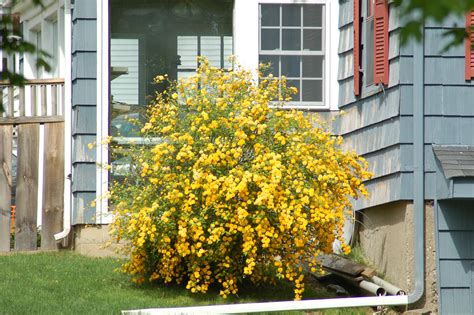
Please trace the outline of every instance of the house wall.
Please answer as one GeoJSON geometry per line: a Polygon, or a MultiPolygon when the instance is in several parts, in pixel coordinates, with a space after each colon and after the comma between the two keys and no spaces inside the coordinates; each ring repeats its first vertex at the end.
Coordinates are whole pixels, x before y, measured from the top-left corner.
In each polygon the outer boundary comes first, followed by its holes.
{"type": "MultiPolygon", "coordinates": [[[[474,92],[471,81],[465,81],[465,47],[461,45],[442,51],[451,39],[442,34],[455,27],[465,27],[464,17],[450,17],[441,23],[427,22],[423,39],[424,61],[423,86],[424,104],[414,103],[414,71],[413,44],[399,46],[399,35],[401,24],[398,10],[390,4],[390,19],[389,23],[390,41],[389,57],[390,61],[390,83],[382,90],[366,86],[365,77],[362,78],[362,89],[360,98],[355,98],[353,91],[353,0],[341,0],[339,26],[341,33],[339,51],[340,108],[347,113],[334,123],[335,132],[345,137],[345,149],[354,149],[368,160],[370,169],[374,174],[374,178],[366,183],[370,195],[369,199],[355,202],[355,209],[359,210],[363,226],[359,235],[361,245],[371,262],[392,281],[401,286],[412,287],[411,278],[399,277],[405,274],[411,275],[413,235],[411,201],[414,197],[413,107],[424,106],[424,157],[425,199],[434,201],[459,197],[471,199],[474,195],[472,181],[459,179],[447,180],[433,152],[432,144],[457,145],[472,145],[474,141],[474,92]]],[[[456,292],[445,286],[443,254],[441,252],[436,258],[438,269],[427,263],[426,268],[427,275],[425,305],[434,304],[436,310],[435,300],[429,297],[436,294],[439,282],[441,311],[454,313],[456,302],[452,303],[456,292]]],[[[443,243],[443,237],[453,238],[456,234],[456,228],[436,226],[430,229],[432,216],[442,210],[428,207],[425,214],[427,262],[433,259],[433,236],[439,241],[435,244],[441,251],[452,248],[443,243]]],[[[367,40],[364,22],[361,33],[363,46],[367,40]]],[[[362,17],[366,15],[366,1],[362,1],[362,17]]],[[[471,279],[474,272],[468,269],[464,275],[471,279]]],[[[472,243],[471,236],[462,241],[467,244],[472,243]]],[[[455,221],[457,215],[453,213],[452,217],[455,221]]],[[[363,52],[362,69],[365,61],[363,52]]]]}
{"type": "Polygon", "coordinates": [[[72,224],[87,223],[95,223],[96,209],[90,205],[96,197],[96,149],[88,149],[88,144],[96,142],[97,97],[96,88],[97,64],[96,17],[96,0],[75,0],[72,16],[72,131],[72,163],[73,167],[72,180],[72,192],[73,196],[72,207],[72,224]]]}
{"type": "Polygon", "coordinates": [[[436,208],[437,213],[438,249],[439,290],[440,300],[440,314],[471,314],[474,310],[474,297],[472,293],[474,289],[474,253],[473,249],[474,243],[474,198],[469,200],[463,199],[439,201],[436,208]]]}
{"type": "MultiPolygon", "coordinates": [[[[362,210],[358,214],[359,228],[357,232],[357,237],[359,244],[364,252],[368,261],[386,280],[409,293],[414,289],[415,281],[414,271],[413,236],[414,229],[413,218],[413,203],[409,201],[401,201],[362,210]]],[[[435,209],[432,202],[426,202],[425,207],[425,296],[411,308],[421,308],[433,311],[437,309],[437,285],[435,231],[435,209]]]]}
{"type": "MultiPolygon", "coordinates": [[[[401,47],[399,43],[400,21],[397,9],[391,4],[389,11],[389,84],[384,87],[367,84],[367,72],[362,77],[361,95],[357,99],[354,95],[353,70],[353,0],[341,0],[339,27],[341,33],[338,52],[339,58],[338,78],[340,86],[339,107],[346,113],[334,123],[333,128],[335,133],[344,137],[344,149],[349,150],[354,150],[367,159],[371,171],[374,175],[372,179],[365,184],[370,194],[369,199],[360,199],[353,205],[357,210],[399,200],[410,200],[413,196],[413,128],[412,111],[413,87],[412,71],[413,67],[413,49],[412,45],[401,47]]],[[[361,42],[364,48],[367,41],[366,23],[362,23],[361,32],[361,42]]],[[[367,14],[367,1],[361,1],[361,14],[364,21],[367,14]]],[[[365,72],[367,53],[363,48],[362,53],[362,68],[365,72]]]]}

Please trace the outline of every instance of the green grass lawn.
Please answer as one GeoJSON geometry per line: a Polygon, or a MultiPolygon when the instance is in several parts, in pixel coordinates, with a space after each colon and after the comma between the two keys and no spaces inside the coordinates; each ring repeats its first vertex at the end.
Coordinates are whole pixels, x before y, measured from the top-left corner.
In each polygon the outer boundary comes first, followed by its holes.
{"type": "MultiPolygon", "coordinates": [[[[214,292],[204,295],[195,295],[178,286],[144,286],[138,287],[131,283],[126,275],[113,271],[120,265],[120,261],[111,258],[103,259],[91,258],[78,255],[71,252],[60,252],[56,253],[18,254],[0,256],[0,314],[119,314],[121,310],[147,308],[206,305],[226,303],[241,303],[261,301],[292,300],[292,289],[284,284],[274,287],[255,288],[254,286],[245,286],[241,288],[239,296],[224,300],[214,292]]],[[[322,288],[314,287],[306,291],[304,298],[322,298],[332,296],[322,288]]],[[[323,314],[365,314],[371,309],[361,309],[351,310],[329,310],[323,314]]],[[[300,312],[291,312],[288,314],[303,314],[300,312]]]]}

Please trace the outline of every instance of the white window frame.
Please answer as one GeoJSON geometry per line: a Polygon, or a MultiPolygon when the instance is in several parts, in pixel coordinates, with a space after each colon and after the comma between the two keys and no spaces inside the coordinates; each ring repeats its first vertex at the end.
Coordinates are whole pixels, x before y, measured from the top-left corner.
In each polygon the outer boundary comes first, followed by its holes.
{"type": "MultiPolygon", "coordinates": [[[[233,49],[239,65],[254,72],[255,78],[257,78],[256,71],[259,65],[259,10],[260,4],[321,4],[325,5],[326,16],[325,21],[325,60],[326,64],[324,76],[325,80],[324,86],[325,104],[319,107],[300,107],[296,105],[291,107],[312,110],[338,110],[338,102],[339,84],[337,80],[338,60],[337,50],[339,39],[338,19],[339,9],[339,0],[234,0],[233,15],[233,49]]],[[[109,24],[109,0],[97,1],[97,54],[98,58],[97,73],[97,106],[98,110],[97,125],[97,139],[98,143],[108,135],[109,99],[109,47],[108,43],[110,35],[109,24]]],[[[111,216],[107,209],[108,202],[106,198],[102,198],[96,203],[97,223],[107,223],[111,222],[111,216]]],[[[97,196],[104,196],[108,189],[108,172],[98,167],[97,176],[97,196]]],[[[108,148],[104,146],[97,146],[97,160],[99,164],[108,164],[108,148]]]]}
{"type": "MultiPolygon", "coordinates": [[[[23,8],[21,5],[17,8],[20,12],[21,20],[23,23],[23,31],[25,40],[36,44],[36,37],[39,32],[41,35],[41,49],[51,53],[50,49],[57,49],[56,53],[57,57],[57,65],[56,73],[47,72],[43,70],[39,71],[36,70],[36,56],[26,55],[23,58],[23,67],[24,71],[23,75],[28,79],[38,79],[58,77],[65,77],[65,47],[64,18],[65,14],[64,10],[65,0],[50,0],[42,2],[45,8],[30,6],[27,3],[23,8]],[[57,31],[58,47],[53,47],[52,36],[52,28],[55,20],[57,23],[57,31]]],[[[47,60],[51,62],[54,60],[47,60]]]]}
{"type": "Polygon", "coordinates": [[[337,80],[338,64],[339,60],[337,52],[339,37],[338,21],[339,5],[338,0],[260,0],[256,1],[242,0],[235,0],[234,5],[234,23],[233,27],[234,51],[238,62],[244,67],[248,69],[257,69],[259,64],[260,26],[260,15],[259,10],[261,4],[321,4],[325,6],[324,33],[324,56],[325,60],[323,90],[323,105],[307,105],[295,103],[289,105],[286,107],[310,110],[338,110],[338,102],[339,84],[337,80]]]}

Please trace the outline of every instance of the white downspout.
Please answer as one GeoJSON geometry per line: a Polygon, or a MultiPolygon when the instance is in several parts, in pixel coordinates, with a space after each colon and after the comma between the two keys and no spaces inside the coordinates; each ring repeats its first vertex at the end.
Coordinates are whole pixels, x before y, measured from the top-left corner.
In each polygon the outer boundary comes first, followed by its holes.
{"type": "Polygon", "coordinates": [[[69,235],[71,228],[71,189],[72,159],[71,149],[72,133],[72,69],[72,24],[70,0],[65,0],[64,3],[65,8],[64,11],[64,34],[65,38],[64,47],[65,60],[64,89],[64,132],[64,172],[65,170],[64,196],[63,231],[60,232],[54,235],[55,240],[58,241],[64,239],[69,235]]]}

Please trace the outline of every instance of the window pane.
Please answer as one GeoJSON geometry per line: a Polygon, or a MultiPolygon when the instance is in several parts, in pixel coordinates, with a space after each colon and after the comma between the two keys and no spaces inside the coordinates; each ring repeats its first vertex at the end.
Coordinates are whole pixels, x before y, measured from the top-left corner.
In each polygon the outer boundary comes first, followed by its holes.
{"type": "Polygon", "coordinates": [[[113,97],[113,102],[118,102],[135,105],[139,103],[139,40],[132,38],[125,38],[121,39],[117,38],[112,38],[110,43],[111,55],[111,61],[112,73],[122,71],[123,73],[113,80],[113,84],[111,84],[111,94],[113,97]]]}
{"type": "Polygon", "coordinates": [[[292,4],[288,5],[282,5],[282,25],[285,26],[301,26],[301,6],[299,5],[295,5],[292,4]]]}
{"type": "Polygon", "coordinates": [[[365,68],[364,75],[366,86],[370,86],[370,85],[374,84],[374,57],[373,53],[374,45],[374,19],[368,19],[366,23],[366,43],[362,50],[364,50],[363,55],[365,55],[365,68]]]}
{"type": "Polygon", "coordinates": [[[322,97],[323,93],[322,86],[322,80],[303,80],[302,91],[301,90],[302,95],[302,99],[303,101],[312,102],[322,102],[323,98],[322,97]]]}
{"type": "Polygon", "coordinates": [[[311,77],[322,78],[323,74],[323,61],[324,57],[322,56],[303,56],[303,66],[302,64],[303,72],[303,77],[311,77]]]}
{"type": "Polygon", "coordinates": [[[297,102],[301,101],[300,98],[300,80],[288,80],[287,82],[287,86],[290,87],[296,87],[298,91],[297,93],[292,95],[292,100],[297,102]]]}
{"type": "Polygon", "coordinates": [[[194,69],[197,67],[198,45],[198,36],[178,36],[177,40],[178,48],[177,46],[178,54],[178,69],[194,69]]]}
{"type": "Polygon", "coordinates": [[[280,34],[278,29],[262,29],[261,32],[261,49],[264,50],[273,50],[280,49],[280,34]]]}
{"type": "Polygon", "coordinates": [[[232,63],[229,58],[233,55],[233,43],[232,36],[224,36],[224,68],[226,69],[230,69],[233,67],[232,63]]]}
{"type": "Polygon", "coordinates": [[[211,64],[218,67],[222,66],[222,54],[227,55],[231,54],[232,48],[232,2],[228,1],[208,0],[188,0],[184,1],[152,0],[129,1],[117,0],[110,0],[110,23],[111,85],[110,124],[111,131],[117,127],[117,118],[136,113],[146,113],[145,108],[156,92],[164,89],[167,84],[154,84],[154,78],[159,74],[168,74],[170,80],[174,80],[188,76],[194,73],[197,65],[196,58],[200,53],[210,58],[211,64]]]}
{"type": "Polygon", "coordinates": [[[266,64],[270,64],[269,68],[265,69],[265,71],[263,71],[263,76],[266,77],[271,73],[276,77],[280,76],[279,75],[279,56],[267,55],[260,55],[260,58],[259,63],[266,64]]]}
{"type": "Polygon", "coordinates": [[[280,7],[279,5],[267,4],[263,4],[265,5],[261,5],[261,14],[262,16],[261,21],[261,25],[264,26],[280,26],[280,7]]]}
{"type": "Polygon", "coordinates": [[[221,67],[221,36],[201,36],[201,56],[205,57],[208,59],[210,66],[217,67],[221,67]]]}
{"type": "Polygon", "coordinates": [[[283,29],[282,32],[282,49],[285,50],[301,50],[301,40],[300,38],[301,30],[297,29],[283,29]]]}
{"type": "Polygon", "coordinates": [[[303,8],[303,24],[304,26],[317,27],[322,27],[322,5],[311,4],[309,5],[304,5],[303,8]]]}
{"type": "Polygon", "coordinates": [[[281,74],[282,76],[291,77],[300,77],[300,56],[282,56],[281,59],[281,74]]]}
{"type": "Polygon", "coordinates": [[[303,42],[304,50],[322,51],[322,30],[316,29],[305,29],[303,32],[303,42]]]}

